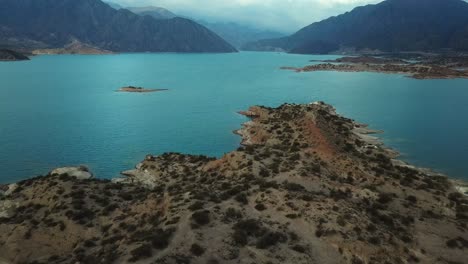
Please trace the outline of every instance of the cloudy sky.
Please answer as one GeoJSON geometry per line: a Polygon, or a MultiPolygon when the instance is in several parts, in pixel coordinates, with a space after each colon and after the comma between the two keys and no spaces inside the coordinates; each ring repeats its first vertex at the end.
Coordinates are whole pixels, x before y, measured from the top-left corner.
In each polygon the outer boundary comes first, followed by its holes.
{"type": "Polygon", "coordinates": [[[296,31],[302,27],[319,20],[348,11],[357,6],[377,3],[383,0],[109,0],[125,6],[143,6],[152,5],[166,8],[179,15],[188,16],[198,19],[203,19],[213,21],[228,21],[241,22],[288,33],[296,31]]]}

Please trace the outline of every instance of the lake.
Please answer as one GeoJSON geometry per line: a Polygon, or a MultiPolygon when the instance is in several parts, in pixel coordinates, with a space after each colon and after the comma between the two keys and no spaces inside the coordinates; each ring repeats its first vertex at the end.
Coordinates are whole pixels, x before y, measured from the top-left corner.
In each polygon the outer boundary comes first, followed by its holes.
{"type": "Polygon", "coordinates": [[[7,183],[46,173],[55,167],[85,164],[99,177],[110,178],[118,176],[120,171],[132,168],[149,153],[179,152],[212,156],[220,156],[238,147],[241,139],[231,131],[239,128],[246,118],[235,113],[252,105],[278,106],[283,103],[307,103],[320,100],[334,105],[339,113],[362,122],[371,124],[371,128],[386,130],[381,136],[386,144],[400,151],[403,159],[419,166],[432,168],[458,178],[468,179],[468,80],[415,80],[404,76],[373,73],[311,72],[303,73],[281,70],[281,66],[304,66],[310,64],[309,60],[332,59],[337,56],[319,56],[270,53],[243,52],[236,54],[143,54],[38,56],[23,62],[0,62],[0,183],[7,183]],[[121,87],[129,85],[170,90],[162,92],[140,94],[115,92],[121,87]]]}

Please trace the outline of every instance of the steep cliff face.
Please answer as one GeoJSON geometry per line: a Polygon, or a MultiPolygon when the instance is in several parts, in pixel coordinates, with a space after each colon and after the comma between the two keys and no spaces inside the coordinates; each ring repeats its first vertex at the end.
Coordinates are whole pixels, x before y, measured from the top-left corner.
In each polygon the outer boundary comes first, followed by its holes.
{"type": "Polygon", "coordinates": [[[294,53],[325,53],[330,51],[320,44],[324,43],[336,50],[340,48],[369,49],[387,51],[428,51],[446,49],[468,50],[468,3],[461,0],[388,0],[379,4],[360,7],[356,8],[350,12],[312,24],[285,38],[273,39],[251,43],[245,48],[258,50],[267,49],[282,49],[294,53]]]}
{"type": "Polygon", "coordinates": [[[73,41],[78,41],[104,50],[117,51],[142,52],[236,52],[234,48],[214,33],[202,26],[188,19],[178,18],[167,20],[157,20],[147,16],[139,16],[125,9],[117,10],[98,0],[44,0],[40,1],[32,0],[0,0],[0,43],[7,44],[15,44],[28,43],[43,48],[61,48],[73,41]]]}
{"type": "Polygon", "coordinates": [[[85,168],[57,170],[49,175],[24,181],[9,187],[0,200],[0,260],[9,263],[124,263],[128,262],[149,263],[271,263],[275,264],[290,263],[300,264],[321,263],[465,263],[468,246],[468,200],[451,183],[446,177],[426,172],[393,159],[397,154],[382,147],[377,140],[365,135],[371,131],[349,119],[337,115],[332,107],[321,103],[305,105],[284,105],[278,108],[252,107],[245,114],[252,118],[238,133],[243,139],[243,146],[219,159],[171,153],[155,157],[150,155],[132,171],[125,172],[126,178],[110,181],[82,178],[77,180],[76,175],[88,175],[85,168]]]}

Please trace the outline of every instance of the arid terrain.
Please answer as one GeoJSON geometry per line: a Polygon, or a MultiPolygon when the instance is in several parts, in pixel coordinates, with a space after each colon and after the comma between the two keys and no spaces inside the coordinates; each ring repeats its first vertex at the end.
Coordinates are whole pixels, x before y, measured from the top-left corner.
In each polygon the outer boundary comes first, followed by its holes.
{"type": "Polygon", "coordinates": [[[420,59],[416,62],[410,62],[396,56],[390,57],[358,56],[356,57],[345,57],[334,60],[330,60],[320,61],[324,63],[306,66],[301,68],[291,67],[282,67],[282,69],[291,70],[298,72],[330,71],[351,72],[374,72],[394,74],[404,74],[416,79],[443,79],[468,78],[468,56],[418,56],[417,59],[420,59]]]}
{"type": "Polygon", "coordinates": [[[276,108],[256,106],[242,113],[252,119],[235,132],[243,137],[242,146],[219,159],[172,153],[156,156],[149,155],[133,170],[125,172],[126,176],[112,181],[96,179],[84,167],[59,169],[49,174],[0,188],[3,194],[0,201],[0,263],[210,263],[296,263],[437,263],[464,264],[468,253],[468,200],[447,177],[415,168],[396,159],[396,152],[387,149],[369,134],[375,132],[360,124],[336,114],[332,107],[323,103],[304,105],[286,104],[276,108]]]}

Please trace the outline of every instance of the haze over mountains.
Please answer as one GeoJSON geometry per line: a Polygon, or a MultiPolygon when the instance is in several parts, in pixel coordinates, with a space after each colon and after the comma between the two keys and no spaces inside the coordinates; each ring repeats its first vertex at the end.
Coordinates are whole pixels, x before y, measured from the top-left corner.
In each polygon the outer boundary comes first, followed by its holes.
{"type": "MultiPolygon", "coordinates": [[[[217,34],[236,48],[240,48],[250,42],[257,41],[262,39],[283,37],[285,34],[272,30],[258,28],[250,25],[246,25],[234,22],[214,22],[201,19],[195,19],[196,22],[206,27],[217,34]]],[[[185,17],[183,16],[179,16],[167,9],[160,7],[149,6],[135,7],[122,7],[121,5],[110,2],[107,3],[113,7],[113,8],[120,9],[124,8],[142,16],[148,15],[156,19],[171,19],[177,17],[185,17]]]]}
{"type": "Polygon", "coordinates": [[[156,19],[170,19],[178,17],[177,15],[166,9],[161,7],[148,6],[146,7],[125,7],[125,9],[127,9],[136,14],[142,15],[143,16],[147,15],[151,16],[156,19]]]}
{"type": "Polygon", "coordinates": [[[122,52],[236,52],[233,47],[213,32],[191,20],[183,18],[176,18],[164,20],[157,20],[149,16],[139,16],[125,9],[117,10],[98,0],[43,0],[39,1],[33,0],[0,0],[0,45],[19,48],[61,48],[72,42],[80,42],[101,49],[122,52]]]}
{"type": "Polygon", "coordinates": [[[468,3],[461,0],[388,0],[381,3],[356,8],[350,12],[312,24],[300,30],[296,33],[288,37],[263,40],[247,44],[244,48],[250,50],[282,50],[294,53],[327,53],[339,50],[362,50],[367,49],[385,51],[432,51],[445,49],[462,50],[468,50],[468,3]]]}
{"type": "Polygon", "coordinates": [[[120,52],[233,52],[237,49],[265,51],[284,51],[294,53],[319,53],[373,51],[393,52],[412,51],[468,50],[468,3],[461,0],[389,0],[373,5],[358,7],[351,11],[310,25],[287,37],[282,37],[282,33],[235,22],[221,21],[216,22],[199,19],[195,21],[182,17],[162,7],[127,7],[114,3],[104,3],[99,0],[40,0],[0,0],[0,47],[23,50],[46,49],[61,49],[72,43],[76,46],[84,46],[98,51],[105,50],[120,52]]]}
{"type": "Polygon", "coordinates": [[[197,22],[203,25],[214,32],[227,41],[236,48],[240,49],[248,43],[264,39],[273,38],[278,38],[286,35],[277,31],[265,29],[260,29],[252,26],[246,25],[241,24],[233,22],[211,22],[199,20],[197,22]]]}

